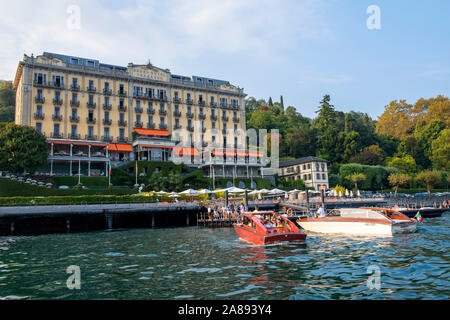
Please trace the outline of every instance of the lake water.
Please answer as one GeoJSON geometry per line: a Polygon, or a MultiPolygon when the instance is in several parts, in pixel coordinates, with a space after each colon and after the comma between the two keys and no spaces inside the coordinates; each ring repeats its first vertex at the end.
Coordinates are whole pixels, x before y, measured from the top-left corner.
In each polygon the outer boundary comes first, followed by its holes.
{"type": "Polygon", "coordinates": [[[208,299],[446,299],[450,299],[450,213],[445,213],[441,218],[426,219],[419,227],[417,233],[390,237],[337,236],[309,234],[305,243],[278,244],[266,247],[257,247],[241,241],[232,228],[211,229],[198,227],[120,230],[73,234],[57,234],[23,237],[0,237],[0,299],[208,299]],[[81,273],[81,289],[68,290],[66,282],[71,274],[65,273],[70,265],[79,265],[81,273]],[[368,279],[376,274],[369,270],[380,270],[380,290],[368,288],[368,279]]]}

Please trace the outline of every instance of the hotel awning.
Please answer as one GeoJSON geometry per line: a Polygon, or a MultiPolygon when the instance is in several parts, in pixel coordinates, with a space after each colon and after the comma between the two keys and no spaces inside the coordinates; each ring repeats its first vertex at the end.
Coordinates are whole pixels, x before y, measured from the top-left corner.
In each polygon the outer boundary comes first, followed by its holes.
{"type": "Polygon", "coordinates": [[[148,148],[164,148],[171,149],[175,147],[172,146],[166,146],[150,145],[143,145],[139,144],[138,146],[148,148]]]}
{"type": "Polygon", "coordinates": [[[169,136],[169,132],[166,130],[162,130],[146,129],[134,128],[134,130],[137,134],[141,135],[152,136],[167,137],[169,136]]]}
{"type": "Polygon", "coordinates": [[[180,147],[175,147],[174,149],[174,153],[178,154],[179,156],[188,155],[199,155],[198,151],[194,148],[180,147]]]}

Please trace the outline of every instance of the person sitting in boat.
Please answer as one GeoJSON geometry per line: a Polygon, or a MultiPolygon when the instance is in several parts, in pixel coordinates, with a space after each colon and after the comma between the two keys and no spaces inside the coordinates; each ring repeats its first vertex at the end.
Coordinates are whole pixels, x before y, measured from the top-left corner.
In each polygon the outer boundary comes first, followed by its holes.
{"type": "Polygon", "coordinates": [[[317,205],[317,210],[316,217],[325,217],[326,215],[325,210],[320,206],[322,205],[317,205]]]}
{"type": "Polygon", "coordinates": [[[277,227],[282,228],[284,226],[281,220],[282,219],[277,219],[277,225],[276,223],[277,227]]]}
{"type": "Polygon", "coordinates": [[[264,225],[266,228],[270,228],[274,226],[273,225],[270,221],[271,220],[266,219],[265,221],[264,219],[264,225]]]}
{"type": "Polygon", "coordinates": [[[255,210],[252,212],[259,212],[259,210],[258,206],[255,206],[255,210]]]}

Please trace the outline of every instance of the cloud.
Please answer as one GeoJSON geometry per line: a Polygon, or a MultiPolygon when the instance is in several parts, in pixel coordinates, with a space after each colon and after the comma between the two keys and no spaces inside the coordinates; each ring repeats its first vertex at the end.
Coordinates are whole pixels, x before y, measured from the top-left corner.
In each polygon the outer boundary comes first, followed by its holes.
{"type": "Polygon", "coordinates": [[[120,2],[97,0],[61,1],[47,1],[32,2],[21,0],[0,3],[0,34],[2,41],[0,52],[0,79],[12,79],[18,62],[24,53],[37,55],[45,51],[55,52],[78,56],[94,58],[106,63],[124,65],[129,62],[143,63],[150,59],[160,67],[177,66],[185,59],[190,59],[200,64],[205,56],[215,57],[219,64],[222,56],[234,55],[248,59],[271,60],[282,60],[285,55],[285,51],[297,48],[302,39],[317,39],[327,37],[330,32],[322,15],[324,11],[322,2],[309,0],[302,1],[236,0],[219,1],[215,0],[186,1],[182,0],[120,2]],[[72,15],[66,11],[70,5],[80,6],[80,29],[69,29],[66,24],[72,15]]]}

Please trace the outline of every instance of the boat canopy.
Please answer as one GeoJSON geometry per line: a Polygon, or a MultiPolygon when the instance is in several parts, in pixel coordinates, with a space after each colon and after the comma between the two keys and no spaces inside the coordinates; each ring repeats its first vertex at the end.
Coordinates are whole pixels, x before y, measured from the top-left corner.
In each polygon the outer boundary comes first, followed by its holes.
{"type": "Polygon", "coordinates": [[[340,209],[336,210],[339,211],[341,217],[362,218],[382,219],[386,219],[386,217],[380,212],[374,210],[358,208],[348,208],[344,209],[340,209]]]}

